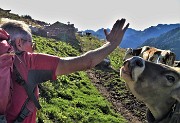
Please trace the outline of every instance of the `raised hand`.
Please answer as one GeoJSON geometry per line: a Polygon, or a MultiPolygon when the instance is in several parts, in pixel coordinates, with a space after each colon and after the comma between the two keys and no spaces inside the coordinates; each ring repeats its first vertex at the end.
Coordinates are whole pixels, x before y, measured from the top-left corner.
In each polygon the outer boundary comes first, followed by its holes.
{"type": "Polygon", "coordinates": [[[112,43],[116,43],[114,44],[119,45],[121,42],[125,32],[127,29],[129,25],[129,24],[130,23],[126,24],[125,28],[124,25],[126,20],[124,19],[120,19],[122,20],[117,20],[115,24],[114,24],[112,29],[109,34],[105,28],[104,31],[107,41],[111,42],[112,43]]]}

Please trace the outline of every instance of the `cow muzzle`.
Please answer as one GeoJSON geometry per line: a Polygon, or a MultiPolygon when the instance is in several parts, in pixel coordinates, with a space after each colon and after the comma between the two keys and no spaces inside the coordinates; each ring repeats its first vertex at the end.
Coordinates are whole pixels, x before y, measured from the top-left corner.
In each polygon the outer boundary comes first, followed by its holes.
{"type": "Polygon", "coordinates": [[[128,81],[131,80],[136,82],[138,78],[142,73],[144,70],[145,66],[145,62],[141,57],[135,56],[131,58],[126,60],[123,65],[121,69],[120,70],[120,76],[124,79],[128,81]]]}

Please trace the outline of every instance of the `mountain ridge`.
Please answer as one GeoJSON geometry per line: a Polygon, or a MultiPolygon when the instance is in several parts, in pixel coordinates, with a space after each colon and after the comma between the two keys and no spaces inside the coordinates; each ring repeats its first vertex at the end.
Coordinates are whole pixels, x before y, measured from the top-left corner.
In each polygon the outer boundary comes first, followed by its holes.
{"type": "MultiPolygon", "coordinates": [[[[141,45],[148,39],[157,37],[164,33],[165,33],[169,31],[178,27],[180,27],[180,23],[175,23],[177,24],[159,24],[156,26],[151,26],[147,28],[142,31],[137,30],[130,28],[128,28],[124,36],[121,44],[120,45],[121,48],[127,48],[131,47],[132,48],[136,48],[141,45]]],[[[94,36],[100,39],[105,39],[105,34],[104,36],[103,28],[100,29],[96,31],[92,30],[86,30],[83,32],[89,32],[94,36]]],[[[110,29],[108,29],[108,32],[110,32],[110,29]]]]}
{"type": "Polygon", "coordinates": [[[176,55],[176,60],[180,60],[180,27],[178,27],[176,28],[171,30],[163,34],[162,34],[158,37],[149,39],[144,42],[141,46],[146,46],[144,45],[153,46],[160,49],[168,49],[175,53],[176,55]]]}

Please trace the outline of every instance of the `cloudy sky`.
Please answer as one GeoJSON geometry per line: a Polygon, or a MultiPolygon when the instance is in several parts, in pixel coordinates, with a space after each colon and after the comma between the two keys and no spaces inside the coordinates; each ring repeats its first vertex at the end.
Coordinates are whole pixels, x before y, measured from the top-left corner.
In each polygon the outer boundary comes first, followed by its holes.
{"type": "Polygon", "coordinates": [[[30,15],[33,19],[40,20],[44,21],[51,24],[57,21],[67,24],[68,21],[73,24],[80,30],[92,29],[96,31],[97,29],[102,28],[112,28],[112,26],[117,19],[125,18],[130,24],[130,28],[138,30],[143,30],[151,26],[155,26],[158,24],[167,24],[180,23],[180,0],[0,0],[0,8],[5,9],[11,9],[11,13],[22,15],[30,15]]]}

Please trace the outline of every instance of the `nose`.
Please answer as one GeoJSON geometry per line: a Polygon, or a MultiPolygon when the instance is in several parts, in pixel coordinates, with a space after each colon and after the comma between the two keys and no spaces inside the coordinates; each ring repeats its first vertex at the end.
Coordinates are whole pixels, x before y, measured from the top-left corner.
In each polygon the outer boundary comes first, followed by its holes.
{"type": "Polygon", "coordinates": [[[131,61],[130,62],[131,65],[134,66],[143,67],[143,59],[139,57],[133,57],[131,61]]]}
{"type": "Polygon", "coordinates": [[[124,66],[127,62],[128,64],[128,66],[132,68],[137,67],[143,67],[144,65],[143,59],[141,57],[135,56],[131,58],[126,60],[124,63],[124,66]]]}

